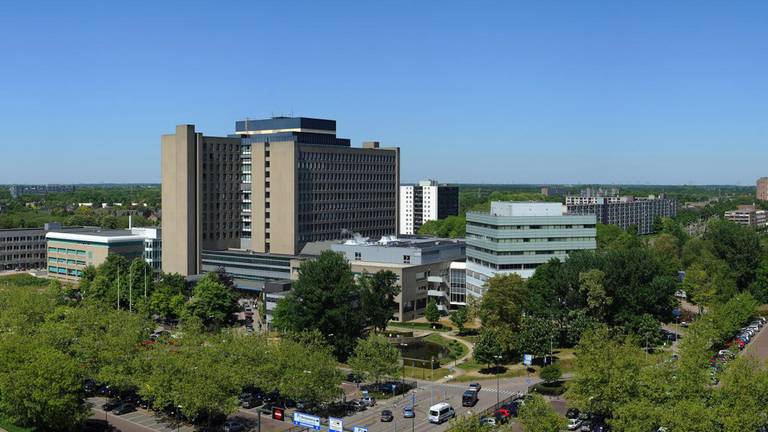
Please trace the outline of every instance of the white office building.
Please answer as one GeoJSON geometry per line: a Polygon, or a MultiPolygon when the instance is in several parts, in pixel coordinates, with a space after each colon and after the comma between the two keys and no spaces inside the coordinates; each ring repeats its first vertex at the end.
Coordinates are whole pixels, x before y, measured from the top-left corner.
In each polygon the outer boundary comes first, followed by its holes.
{"type": "Polygon", "coordinates": [[[574,251],[596,249],[596,215],[571,215],[566,212],[566,207],[559,203],[523,202],[492,202],[490,212],[486,213],[474,212],[467,213],[466,239],[466,294],[481,297],[485,291],[485,284],[488,279],[499,273],[504,274],[515,273],[524,278],[531,277],[538,266],[554,258],[564,261],[574,251]]]}

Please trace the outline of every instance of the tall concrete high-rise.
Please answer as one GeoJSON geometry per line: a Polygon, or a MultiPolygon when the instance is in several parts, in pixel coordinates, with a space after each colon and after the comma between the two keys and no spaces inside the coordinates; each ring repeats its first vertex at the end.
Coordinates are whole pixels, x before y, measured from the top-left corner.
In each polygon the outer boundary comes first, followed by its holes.
{"type": "Polygon", "coordinates": [[[201,272],[201,251],[218,251],[237,248],[259,253],[295,255],[309,242],[338,239],[354,232],[369,237],[390,235],[396,232],[398,225],[399,148],[380,148],[378,142],[365,142],[361,148],[351,147],[350,140],[336,137],[336,121],[298,117],[276,117],[270,119],[237,121],[234,134],[227,137],[208,137],[196,132],[193,125],[179,125],[175,134],[162,136],[163,271],[189,275],[201,272]]]}
{"type": "Polygon", "coordinates": [[[195,125],[178,125],[175,134],[162,135],[162,218],[163,222],[162,237],[163,249],[162,266],[164,272],[188,275],[199,273],[201,249],[223,249],[240,246],[240,138],[209,137],[195,131],[195,125]]]}
{"type": "Polygon", "coordinates": [[[762,201],[768,201],[768,177],[762,177],[757,180],[756,185],[756,199],[762,201]]]}
{"type": "Polygon", "coordinates": [[[424,180],[415,185],[400,185],[400,220],[399,233],[405,235],[417,234],[421,225],[429,221],[443,219],[449,216],[457,216],[459,211],[459,191],[457,186],[440,185],[436,180],[424,180]]]}
{"type": "Polygon", "coordinates": [[[348,232],[355,232],[367,237],[379,237],[396,233],[398,222],[399,148],[381,148],[378,142],[364,142],[362,148],[351,147],[350,140],[336,137],[336,121],[298,117],[278,117],[264,120],[236,121],[236,134],[242,138],[243,154],[243,195],[243,248],[257,252],[295,255],[306,243],[341,238],[348,232]]]}

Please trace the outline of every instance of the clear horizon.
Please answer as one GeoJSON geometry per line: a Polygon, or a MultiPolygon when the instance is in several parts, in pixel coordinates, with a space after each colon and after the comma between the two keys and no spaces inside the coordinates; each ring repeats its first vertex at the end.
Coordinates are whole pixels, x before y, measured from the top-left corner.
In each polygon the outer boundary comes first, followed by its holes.
{"type": "Polygon", "coordinates": [[[768,54],[763,46],[768,34],[768,4],[756,1],[733,4],[692,2],[537,2],[533,4],[486,1],[471,3],[355,2],[234,2],[223,5],[183,2],[136,2],[129,6],[86,1],[73,3],[6,2],[0,5],[0,42],[5,67],[0,70],[0,115],[3,119],[0,159],[0,184],[82,183],[159,183],[160,135],[172,132],[176,124],[192,123],[206,135],[227,135],[237,119],[290,115],[336,119],[339,137],[351,138],[354,147],[367,139],[401,147],[401,176],[406,183],[430,177],[446,183],[513,184],[752,185],[768,171],[764,164],[768,108],[768,54]]]}

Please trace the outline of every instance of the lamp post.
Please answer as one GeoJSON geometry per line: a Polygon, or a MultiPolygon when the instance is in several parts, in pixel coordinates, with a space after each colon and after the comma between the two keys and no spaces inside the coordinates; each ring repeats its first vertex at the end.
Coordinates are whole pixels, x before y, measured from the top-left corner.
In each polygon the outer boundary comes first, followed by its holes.
{"type": "Polygon", "coordinates": [[[502,357],[501,355],[495,355],[494,358],[496,361],[496,366],[497,388],[497,402],[496,407],[497,409],[500,402],[500,385],[499,368],[499,364],[502,357]]]}
{"type": "Polygon", "coordinates": [[[430,387],[431,391],[430,402],[430,406],[433,405],[434,397],[434,356],[431,357],[430,367],[431,373],[431,377],[430,381],[431,381],[430,387]]]}
{"type": "Polygon", "coordinates": [[[177,420],[177,432],[179,432],[180,428],[180,410],[182,409],[182,405],[178,405],[177,408],[176,414],[177,420]]]}

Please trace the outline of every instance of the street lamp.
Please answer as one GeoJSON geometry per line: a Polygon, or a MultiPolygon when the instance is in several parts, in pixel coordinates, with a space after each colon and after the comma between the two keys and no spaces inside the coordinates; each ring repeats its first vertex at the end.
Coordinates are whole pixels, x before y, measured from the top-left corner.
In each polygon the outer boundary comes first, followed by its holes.
{"type": "Polygon", "coordinates": [[[497,388],[497,405],[496,407],[497,409],[500,402],[500,387],[499,364],[502,357],[501,355],[495,355],[494,358],[496,361],[496,366],[497,388]]]}
{"type": "Polygon", "coordinates": [[[182,405],[178,405],[177,408],[176,414],[177,420],[177,432],[179,432],[180,426],[180,410],[183,408],[182,405]]]}

